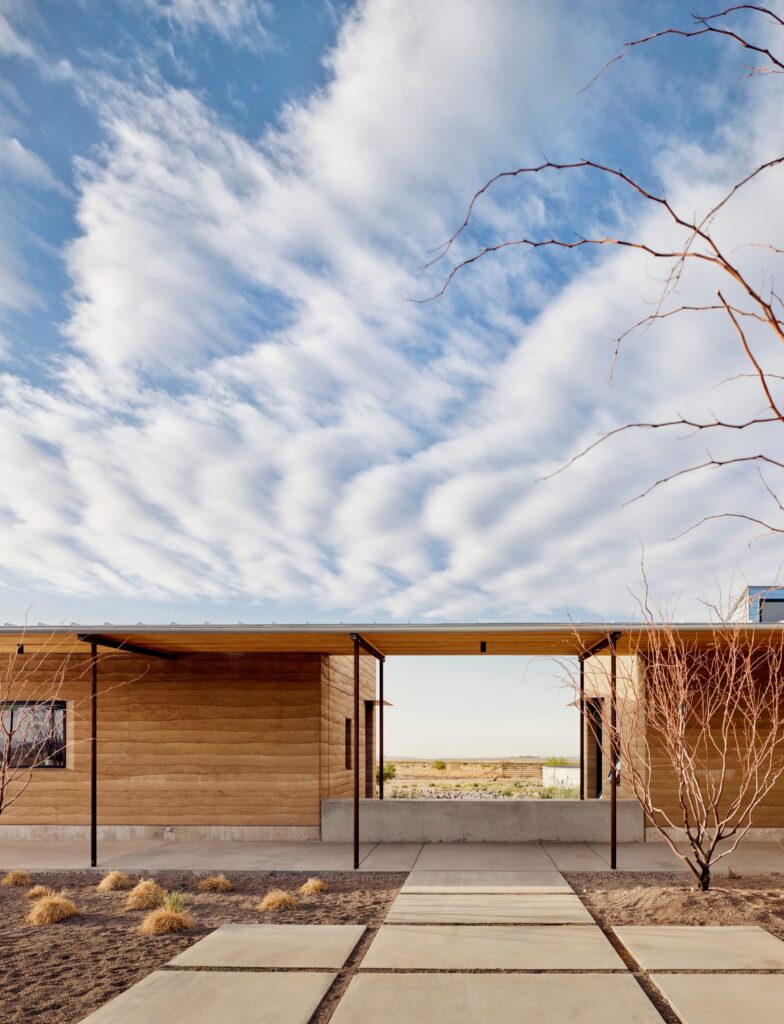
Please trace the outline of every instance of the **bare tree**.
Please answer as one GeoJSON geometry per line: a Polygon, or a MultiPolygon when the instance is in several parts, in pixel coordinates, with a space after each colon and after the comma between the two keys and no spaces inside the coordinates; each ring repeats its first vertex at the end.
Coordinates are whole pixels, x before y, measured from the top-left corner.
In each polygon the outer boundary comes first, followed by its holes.
{"type": "MultiPolygon", "coordinates": [[[[21,798],[30,785],[37,769],[65,767],[68,745],[74,745],[66,730],[66,695],[73,715],[90,702],[89,696],[73,699],[73,695],[90,677],[92,664],[90,656],[74,655],[64,649],[56,636],[52,635],[31,651],[24,652],[24,643],[14,652],[0,660],[0,816],[21,798]]],[[[140,672],[125,680],[101,689],[102,696],[114,689],[140,678],[140,672]]],[[[116,654],[99,654],[95,660],[99,662],[116,654]]],[[[78,742],[90,744],[87,736],[78,742]]]]}
{"type": "Polygon", "coordinates": [[[641,627],[632,639],[632,658],[619,659],[617,683],[617,728],[612,730],[609,706],[609,671],[606,658],[596,659],[592,684],[605,695],[601,711],[602,747],[619,752],[621,781],[641,803],[649,825],[655,828],[676,856],[690,869],[700,890],[710,889],[712,868],[735,849],[752,826],[762,803],[784,775],[784,646],[779,638],[762,638],[751,629],[724,621],[716,622],[708,639],[691,637],[645,605],[641,627]]]}
{"type": "MultiPolygon", "coordinates": [[[[722,197],[699,215],[679,208],[671,199],[617,168],[597,160],[550,161],[501,171],[489,179],[471,198],[464,220],[426,267],[444,260],[472,223],[478,203],[500,182],[511,179],[527,179],[552,174],[591,174],[639,198],[648,207],[659,211],[675,230],[676,244],[663,246],[650,238],[618,235],[517,237],[486,244],[453,265],[436,294],[423,302],[442,296],[456,276],[480,260],[514,246],[529,252],[550,249],[569,251],[590,248],[613,247],[641,252],[666,268],[664,288],[655,311],[629,326],[615,341],[614,363],[622,344],[633,332],[667,319],[695,314],[724,317],[750,369],[733,380],[749,377],[756,382],[761,400],[759,411],[734,421],[715,417],[693,418],[677,415],[662,421],[625,423],[605,433],[573,457],[567,466],[616,435],[629,430],[683,430],[721,435],[749,431],[766,424],[784,424],[784,404],[776,395],[776,383],[784,377],[771,371],[760,354],[766,335],[784,344],[784,302],[771,283],[775,278],[772,265],[765,274],[743,268],[736,248],[729,252],[718,242],[714,223],[740,193],[765,175],[779,172],[784,165],[784,154],[779,153],[748,170],[722,197]],[[689,305],[674,302],[687,267],[698,265],[712,272],[714,292],[710,301],[689,305]],[[766,279],[768,286],[755,283],[766,279]]],[[[784,19],[769,8],[754,4],[738,4],[708,16],[694,16],[691,29],[667,28],[627,43],[595,78],[636,49],[670,36],[696,40],[700,37],[715,38],[753,54],[760,62],[746,70],[755,76],[784,74],[784,39],[781,52],[752,41],[747,33],[761,26],[779,34],[784,28],[784,19]],[[745,20],[743,32],[734,27],[738,18],[745,20]]],[[[705,460],[677,469],[656,481],[637,498],[678,477],[706,469],[753,463],[760,469],[784,469],[784,461],[752,446],[747,453],[724,458],[707,455],[705,460]]],[[[784,520],[769,521],[743,512],[724,512],[704,517],[699,523],[722,516],[744,519],[769,531],[784,532],[784,520]]],[[[784,248],[750,239],[744,247],[760,248],[774,260],[784,255],[784,248]]],[[[763,477],[763,483],[779,512],[784,513],[784,505],[763,477]]]]}

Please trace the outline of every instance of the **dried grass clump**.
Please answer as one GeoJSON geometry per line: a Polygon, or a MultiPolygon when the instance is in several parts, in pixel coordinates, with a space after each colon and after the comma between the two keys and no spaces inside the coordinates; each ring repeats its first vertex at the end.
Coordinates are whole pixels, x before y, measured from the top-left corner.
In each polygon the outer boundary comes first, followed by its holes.
{"type": "Polygon", "coordinates": [[[12,887],[20,887],[32,884],[32,876],[26,870],[15,869],[7,872],[0,881],[0,885],[12,887]]]}
{"type": "Polygon", "coordinates": [[[179,932],[190,929],[193,925],[193,921],[190,915],[185,911],[181,894],[176,891],[163,893],[162,905],[148,914],[138,929],[143,935],[155,936],[179,932]]]}
{"type": "Polygon", "coordinates": [[[97,886],[98,891],[103,893],[108,892],[129,890],[133,888],[134,884],[131,878],[126,874],[117,870],[113,870],[104,876],[97,886]]]}
{"type": "Polygon", "coordinates": [[[233,890],[233,883],[223,874],[218,874],[201,879],[197,884],[197,888],[204,892],[227,892],[233,890]]]}
{"type": "Polygon", "coordinates": [[[54,896],[55,894],[54,890],[41,884],[33,886],[26,894],[28,900],[35,901],[47,896],[54,896]]]}
{"type": "Polygon", "coordinates": [[[264,912],[272,910],[290,909],[298,906],[298,900],[290,893],[279,889],[275,889],[268,892],[256,907],[258,911],[264,912]]]}
{"type": "Polygon", "coordinates": [[[304,895],[311,895],[321,893],[328,890],[327,884],[322,880],[317,878],[311,877],[299,887],[299,892],[304,895]]]}
{"type": "Polygon", "coordinates": [[[78,910],[75,904],[63,893],[44,896],[35,901],[28,914],[26,919],[29,924],[36,926],[46,926],[63,921],[78,914],[78,910]]]}
{"type": "Polygon", "coordinates": [[[152,909],[161,905],[164,895],[164,891],[160,885],[152,879],[144,879],[139,881],[126,897],[125,906],[129,909],[152,909]]]}

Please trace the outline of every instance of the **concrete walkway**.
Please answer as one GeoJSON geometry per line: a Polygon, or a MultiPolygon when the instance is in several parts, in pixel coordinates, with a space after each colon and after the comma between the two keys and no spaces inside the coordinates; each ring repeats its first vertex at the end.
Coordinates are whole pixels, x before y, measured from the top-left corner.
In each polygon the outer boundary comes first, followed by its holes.
{"type": "MultiPolygon", "coordinates": [[[[133,871],[191,870],[240,871],[346,871],[353,870],[353,847],[346,843],[301,842],[163,841],[107,841],[98,843],[99,869],[116,868],[133,871]]],[[[419,872],[432,871],[580,872],[609,871],[609,846],[598,844],[509,843],[370,843],[361,845],[361,871],[419,872]]],[[[81,869],[89,866],[89,847],[86,842],[47,840],[0,840],[0,869],[23,868],[36,871],[81,869]]],[[[717,874],[731,869],[744,874],[784,873],[784,846],[773,842],[744,842],[737,852],[718,863],[717,874]]],[[[622,871],[683,871],[687,870],[663,842],[618,845],[618,868],[622,871]]]]}
{"type": "MultiPolygon", "coordinates": [[[[555,867],[551,849],[535,844],[420,846],[412,858],[415,866],[368,947],[357,949],[365,927],[346,925],[224,925],[88,1017],[83,1024],[128,1024],[166,1020],[167,1024],[308,1024],[329,992],[352,976],[331,1018],[333,1024],[534,1024],[660,1024],[663,1018],[651,998],[658,988],[684,1024],[735,1024],[746,1017],[758,1024],[781,1024],[784,1001],[784,943],[761,928],[707,927],[618,927],[608,938],[555,867]],[[354,976],[351,956],[363,956],[354,976]]],[[[345,849],[321,849],[322,866],[327,852],[341,870],[345,849]]],[[[365,856],[394,859],[396,852],[374,847],[365,856]]],[[[298,845],[297,864],[308,863],[309,852],[298,845]]],[[[643,853],[635,849],[627,859],[639,865],[643,853]]],[[[601,858],[601,850],[586,848],[583,856],[601,858]]],[[[569,859],[579,858],[579,849],[569,848],[569,859]]]]}

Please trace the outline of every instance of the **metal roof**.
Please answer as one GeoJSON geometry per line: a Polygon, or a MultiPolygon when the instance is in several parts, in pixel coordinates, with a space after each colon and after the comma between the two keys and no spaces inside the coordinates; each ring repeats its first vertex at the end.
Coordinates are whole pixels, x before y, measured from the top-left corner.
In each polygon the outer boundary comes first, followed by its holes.
{"type": "MultiPolygon", "coordinates": [[[[103,638],[115,646],[129,645],[172,654],[287,653],[350,654],[353,649],[351,633],[358,633],[386,655],[529,655],[572,656],[580,654],[615,633],[620,633],[617,650],[622,655],[638,648],[651,628],[671,629],[687,642],[709,643],[719,628],[711,623],[676,623],[652,628],[638,622],[564,623],[371,623],[293,624],[219,624],[121,625],[117,624],[0,626],[0,652],[12,652],[22,642],[26,651],[85,652],[84,637],[103,638]]],[[[763,639],[784,639],[784,625],[738,622],[728,628],[763,639]]]]}

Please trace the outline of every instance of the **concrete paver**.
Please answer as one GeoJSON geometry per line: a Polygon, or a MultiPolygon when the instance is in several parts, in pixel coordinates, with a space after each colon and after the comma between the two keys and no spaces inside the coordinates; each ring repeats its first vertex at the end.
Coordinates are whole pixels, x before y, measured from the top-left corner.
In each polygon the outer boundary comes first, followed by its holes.
{"type": "Polygon", "coordinates": [[[661,1024],[661,1018],[631,975],[552,974],[360,974],[353,979],[331,1019],[331,1024],[435,1024],[590,1024],[661,1024]]]}
{"type": "Polygon", "coordinates": [[[379,871],[408,872],[413,868],[422,848],[422,843],[379,843],[361,860],[359,871],[379,871]]]}
{"type": "Polygon", "coordinates": [[[359,925],[281,925],[227,924],[220,927],[172,959],[169,965],[181,967],[272,968],[325,968],[338,969],[343,966],[364,932],[366,927],[359,925]]]}
{"type": "Polygon", "coordinates": [[[609,860],[605,861],[586,843],[542,843],[543,847],[558,871],[579,872],[610,871],[609,860]]]}
{"type": "MultiPolygon", "coordinates": [[[[99,866],[104,870],[115,867],[130,871],[175,870],[245,871],[260,870],[344,871],[353,869],[353,852],[351,843],[195,840],[100,840],[98,846],[99,866]]],[[[609,848],[603,844],[568,843],[404,843],[362,843],[360,870],[421,870],[534,872],[547,871],[609,871],[609,848]]],[[[32,871],[81,869],[89,866],[89,843],[81,840],[5,840],[0,825],[0,870],[23,866],[32,871]]],[[[774,842],[744,842],[738,850],[720,862],[715,869],[720,875],[731,868],[745,874],[784,872],[784,849],[774,842]]],[[[661,841],[618,845],[618,857],[621,870],[666,870],[679,872],[687,870],[661,841]]]]}
{"type": "MultiPolygon", "coordinates": [[[[617,869],[621,871],[661,871],[676,872],[689,871],[686,867],[664,842],[650,842],[638,844],[627,844],[618,847],[617,860],[617,869]]],[[[610,862],[610,848],[609,844],[590,844],[589,848],[609,866],[610,862]]]]}
{"type": "MultiPolygon", "coordinates": [[[[730,853],[715,865],[715,873],[720,874],[728,872],[731,868],[744,874],[755,874],[784,873],[784,847],[780,843],[769,841],[744,841],[734,852],[730,853]]],[[[719,844],[720,851],[723,844],[719,844]]],[[[655,845],[649,842],[648,846],[655,845]]]]}
{"type": "Polygon", "coordinates": [[[401,889],[406,893],[457,893],[461,892],[490,893],[494,892],[573,893],[572,888],[558,871],[493,871],[425,870],[413,869],[401,889]]]}
{"type": "Polygon", "coordinates": [[[84,1019],[84,1024],[195,1024],[307,1024],[335,978],[334,973],[294,972],[273,973],[225,971],[165,971],[153,973],[84,1019]]]}
{"type": "MultiPolygon", "coordinates": [[[[80,840],[40,840],[0,840],[0,869],[5,870],[21,867],[29,871],[78,870],[88,867],[90,863],[90,851],[89,842],[80,840]]],[[[104,868],[117,859],[132,856],[161,847],[173,845],[162,840],[156,841],[129,840],[125,841],[105,841],[98,844],[98,866],[104,868]]]]}
{"type": "Polygon", "coordinates": [[[784,1015],[784,975],[757,975],[750,979],[748,975],[676,974],[652,975],[655,983],[669,1001],[683,1024],[735,1024],[739,1021],[750,1020],[757,1024],[780,1024],[784,1015]]]}
{"type": "Polygon", "coordinates": [[[460,842],[456,843],[437,843],[425,844],[416,862],[416,869],[443,870],[507,870],[530,871],[553,870],[553,863],[540,843],[503,843],[460,842]]]}
{"type": "MultiPolygon", "coordinates": [[[[111,865],[127,870],[250,870],[312,871],[327,870],[345,871],[353,869],[353,845],[348,843],[292,842],[259,842],[251,841],[229,842],[213,840],[209,841],[183,841],[165,842],[147,850],[142,850],[127,856],[112,859],[111,865]]],[[[376,844],[366,843],[360,846],[360,858],[367,858],[376,844]]]]}
{"type": "Polygon", "coordinates": [[[524,926],[485,926],[455,925],[447,926],[389,925],[379,930],[362,962],[361,968],[446,970],[626,970],[625,965],[598,927],[565,925],[558,927],[524,926]]]}
{"type": "Polygon", "coordinates": [[[784,943],[760,927],[726,926],[622,926],[613,929],[620,940],[645,970],[784,970],[784,943]]]}
{"type": "Polygon", "coordinates": [[[386,918],[386,923],[417,923],[428,924],[445,923],[468,924],[594,924],[593,919],[576,895],[525,893],[489,893],[421,894],[399,893],[386,918]]]}

